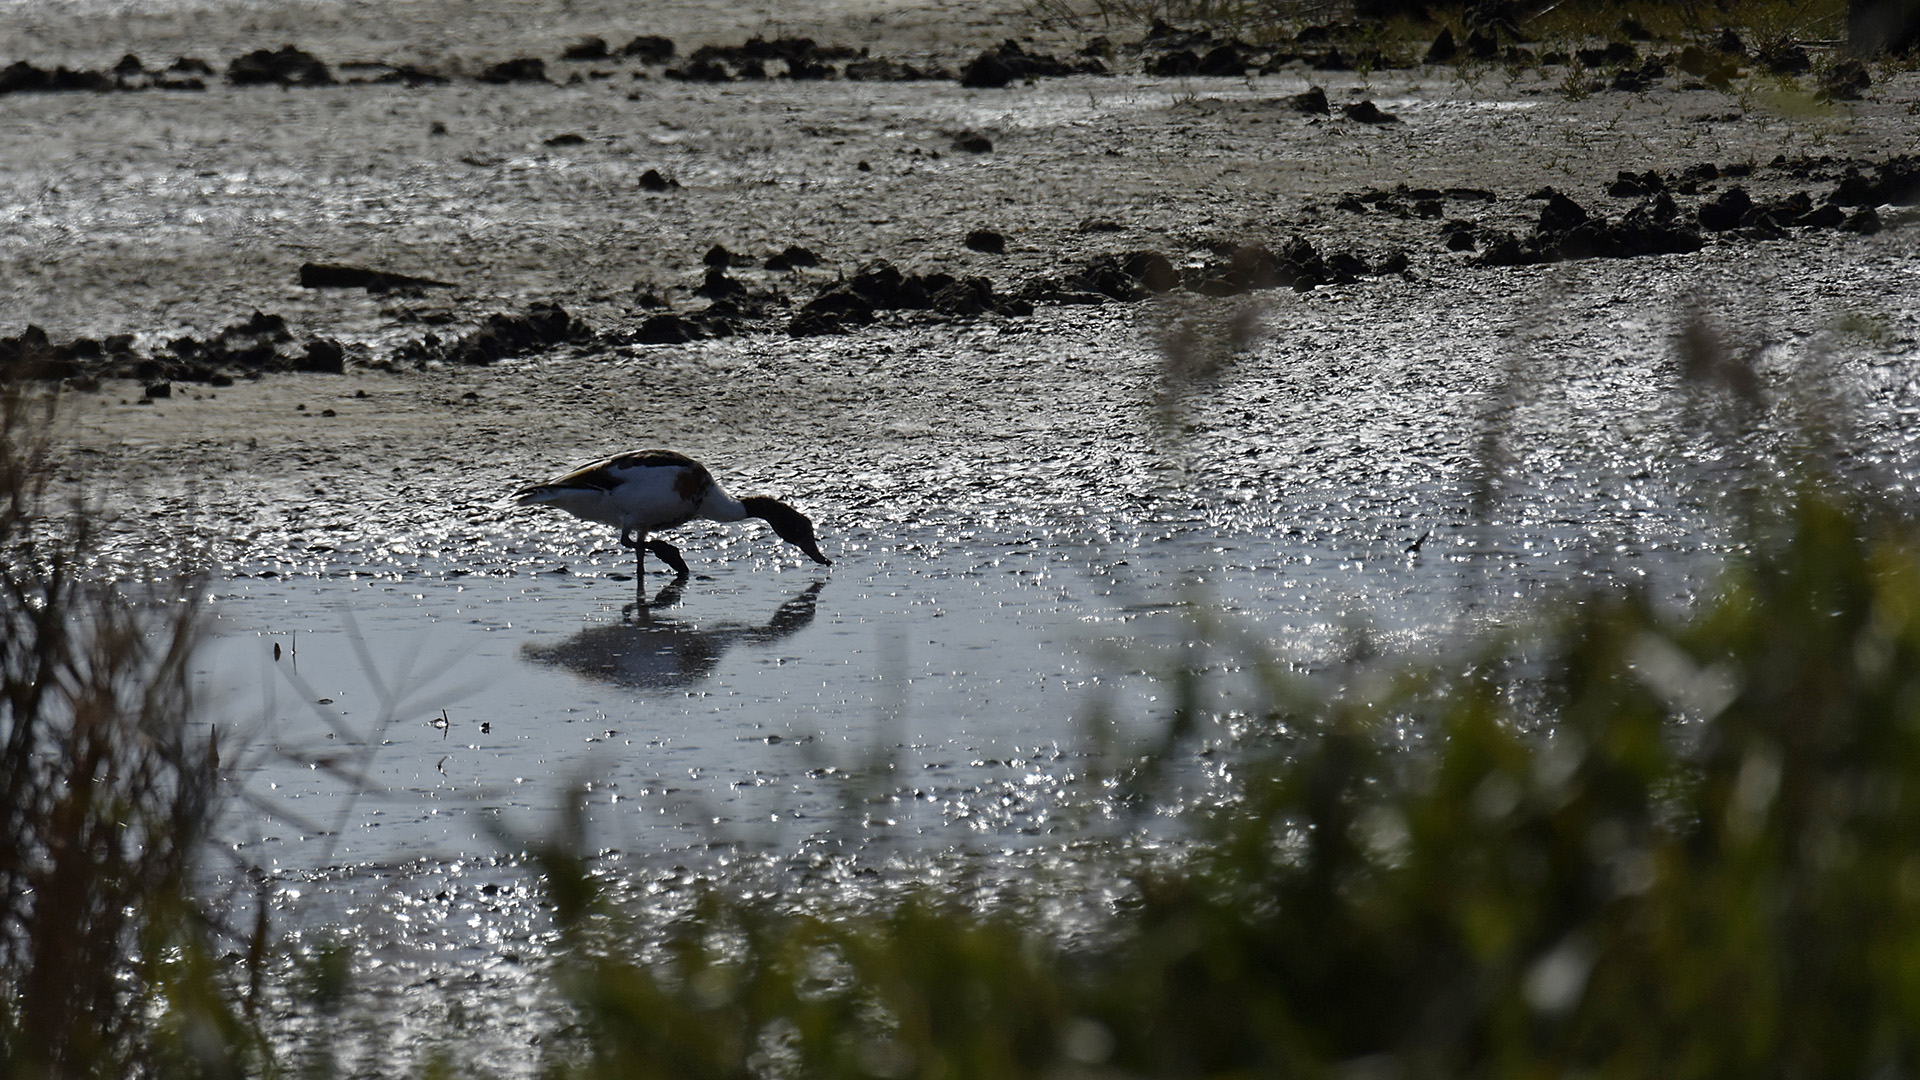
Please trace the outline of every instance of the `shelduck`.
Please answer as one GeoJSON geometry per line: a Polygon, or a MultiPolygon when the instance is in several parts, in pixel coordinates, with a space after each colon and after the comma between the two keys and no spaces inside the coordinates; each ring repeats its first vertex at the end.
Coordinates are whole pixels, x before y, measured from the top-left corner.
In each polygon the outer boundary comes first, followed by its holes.
{"type": "Polygon", "coordinates": [[[550,481],[521,488],[510,497],[516,505],[552,505],[582,519],[619,527],[621,545],[635,550],[641,576],[645,573],[645,552],[652,551],[680,576],[688,575],[688,567],[676,547],[649,534],[679,526],[697,518],[729,523],[753,516],[767,521],[781,538],[798,547],[819,565],[832,563],[819,549],[812,521],[788,505],[765,495],[737,499],[727,493],[701,463],[675,451],[647,450],[620,454],[576,469],[550,481]]]}

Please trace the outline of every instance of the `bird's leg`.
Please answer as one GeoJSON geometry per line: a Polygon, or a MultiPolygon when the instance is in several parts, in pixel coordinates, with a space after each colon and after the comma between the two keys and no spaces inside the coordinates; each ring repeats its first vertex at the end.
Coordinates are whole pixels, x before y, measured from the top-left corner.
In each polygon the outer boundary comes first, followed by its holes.
{"type": "Polygon", "coordinates": [[[684,578],[689,575],[689,569],[676,547],[662,540],[653,540],[646,543],[645,547],[655,553],[675,571],[677,577],[684,578]]]}
{"type": "Polygon", "coordinates": [[[631,528],[623,528],[619,537],[619,543],[624,547],[631,549],[635,548],[639,542],[633,538],[631,528]]]}

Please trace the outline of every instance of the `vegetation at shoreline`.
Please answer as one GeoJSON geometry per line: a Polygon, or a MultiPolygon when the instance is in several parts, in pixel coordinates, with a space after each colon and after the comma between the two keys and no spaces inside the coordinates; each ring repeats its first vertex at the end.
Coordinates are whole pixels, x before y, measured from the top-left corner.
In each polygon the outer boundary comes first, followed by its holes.
{"type": "Polygon", "coordinates": [[[189,663],[199,624],[193,585],[136,588],[103,581],[90,562],[96,551],[87,506],[54,507],[49,437],[56,399],[12,386],[0,387],[0,732],[6,748],[0,767],[0,1074],[25,1080],[86,1076],[241,1075],[266,1059],[255,1032],[245,1023],[237,973],[214,961],[215,908],[194,896],[190,882],[220,800],[218,751],[210,731],[195,717],[189,663]]]}

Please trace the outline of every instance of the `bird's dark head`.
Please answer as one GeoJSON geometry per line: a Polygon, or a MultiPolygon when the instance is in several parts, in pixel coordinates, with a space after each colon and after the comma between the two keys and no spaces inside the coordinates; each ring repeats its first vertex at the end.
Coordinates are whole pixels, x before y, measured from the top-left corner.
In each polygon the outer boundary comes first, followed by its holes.
{"type": "Polygon", "coordinates": [[[831,565],[831,561],[819,549],[813,525],[807,517],[784,503],[767,496],[750,496],[740,500],[748,515],[766,520],[781,538],[798,547],[818,564],[831,565]]]}

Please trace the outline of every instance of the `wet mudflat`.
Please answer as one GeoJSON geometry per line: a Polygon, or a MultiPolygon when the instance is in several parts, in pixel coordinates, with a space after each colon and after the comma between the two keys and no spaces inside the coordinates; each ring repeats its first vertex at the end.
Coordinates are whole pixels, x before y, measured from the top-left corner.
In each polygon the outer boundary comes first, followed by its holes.
{"type": "MultiPolygon", "coordinates": [[[[127,333],[144,355],[263,310],[345,346],[345,372],[209,382],[108,380],[69,401],[67,474],[94,493],[122,567],[207,566],[213,627],[205,683],[237,738],[227,845],[271,882],[274,905],[306,935],[351,926],[367,971],[397,991],[446,989],[495,1068],[527,1070],[525,992],[546,926],[517,855],[578,791],[595,864],[617,893],[662,914],[679,910],[699,876],[856,900],[905,881],[951,882],[989,904],[1002,883],[1058,875],[1061,906],[1106,904],[1108,883],[1073,878],[1075,848],[1109,838],[1153,852],[1179,840],[1175,818],[1132,819],[1104,800],[1096,715],[1144,739],[1168,707],[1156,672],[1191,657],[1180,604],[1217,610],[1307,677],[1325,676],[1363,631],[1386,649],[1438,650],[1580,580],[1643,582],[1684,602],[1717,565],[1731,457],[1771,452],[1765,438],[1732,448],[1703,436],[1672,342],[1696,310],[1759,360],[1785,402],[1769,425],[1848,424],[1849,461],[1899,494],[1916,480],[1912,212],[1888,206],[1878,234],[1808,226],[1712,235],[1693,253],[1493,267],[1445,244],[1444,220],[1521,234],[1541,215],[1545,184],[1616,220],[1638,197],[1606,195],[1618,172],[1733,165],[1761,203],[1839,181],[1805,159],[1877,161],[1908,148],[1913,76],[1809,118],[1709,90],[1558,96],[1550,80],[1296,71],[1241,79],[1070,78],[983,92],[946,83],[668,83],[627,74],[573,85],[208,89],[203,97],[12,95],[0,168],[0,334],[37,322],[56,340],[127,333]],[[911,271],[985,276],[1006,297],[1103,256],[1152,249],[1183,273],[1295,236],[1362,258],[1368,272],[1306,290],[1179,291],[1126,303],[1057,281],[1029,314],[887,315],[816,337],[784,332],[806,299],[879,258],[911,271]],[[639,589],[610,530],[500,503],[514,487],[620,449],[669,446],[706,461],[734,494],[777,493],[813,515],[834,568],[813,568],[756,524],[681,530],[693,577],[673,592],[657,569],[639,589]],[[594,335],[485,366],[391,363],[405,345],[538,300],[565,305],[594,335]],[[622,336],[661,309],[694,316],[714,243],[750,257],[724,269],[770,311],[730,335],[651,345],[622,336]],[[300,265],[348,260],[455,285],[384,293],[302,287],[300,265]],[[1302,115],[1282,103],[1314,86],[1400,117],[1390,126],[1302,115]],[[1206,379],[1178,377],[1176,343],[1225,357],[1206,379]],[[1440,192],[1438,214],[1374,196],[1402,184],[1440,192]],[[821,255],[815,267],[770,271],[765,258],[793,244],[821,255]],[[963,242],[982,227],[1004,236],[999,254],[963,242]],[[679,186],[642,187],[649,167],[679,186]]],[[[1179,779],[1189,802],[1218,796],[1225,758],[1199,757],[1179,779]]],[[[367,1038],[462,1030],[437,1013],[367,1038]]]]}

